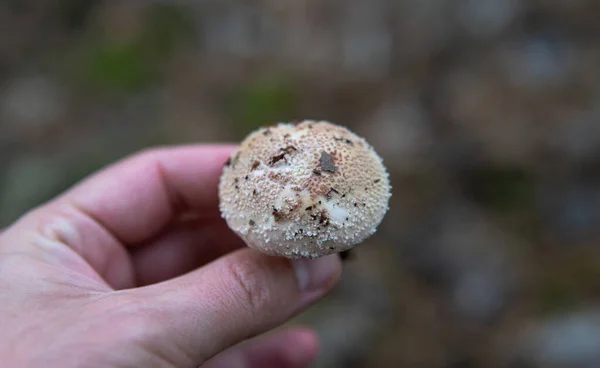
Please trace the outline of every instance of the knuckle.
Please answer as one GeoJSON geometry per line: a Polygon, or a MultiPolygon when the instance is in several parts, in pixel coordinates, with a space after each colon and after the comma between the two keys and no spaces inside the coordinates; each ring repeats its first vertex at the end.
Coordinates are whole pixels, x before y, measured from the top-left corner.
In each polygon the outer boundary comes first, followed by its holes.
{"type": "Polygon", "coordinates": [[[147,160],[152,161],[158,157],[162,153],[169,148],[162,146],[151,146],[153,147],[144,148],[132,154],[128,159],[134,161],[138,160],[143,162],[147,160]]]}
{"type": "Polygon", "coordinates": [[[270,298],[270,291],[268,285],[264,281],[264,273],[257,267],[248,263],[242,263],[230,262],[228,265],[228,270],[231,276],[232,287],[237,298],[236,302],[241,303],[250,314],[254,316],[262,312],[268,305],[270,298]]]}

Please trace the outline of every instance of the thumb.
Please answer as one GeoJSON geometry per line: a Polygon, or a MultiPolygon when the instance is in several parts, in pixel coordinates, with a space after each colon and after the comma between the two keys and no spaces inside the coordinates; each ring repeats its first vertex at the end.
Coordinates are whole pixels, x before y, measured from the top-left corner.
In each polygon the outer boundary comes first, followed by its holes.
{"type": "Polygon", "coordinates": [[[153,305],[153,316],[146,322],[153,325],[151,329],[157,333],[151,343],[153,351],[160,351],[164,356],[177,351],[178,357],[172,357],[175,362],[183,356],[188,357],[192,364],[200,364],[220,352],[248,338],[275,328],[306,308],[329,292],[338,281],[341,273],[341,262],[337,254],[312,260],[290,260],[283,258],[267,256],[249,248],[245,248],[221,258],[187,275],[161,283],[137,289],[136,293],[153,305]]]}

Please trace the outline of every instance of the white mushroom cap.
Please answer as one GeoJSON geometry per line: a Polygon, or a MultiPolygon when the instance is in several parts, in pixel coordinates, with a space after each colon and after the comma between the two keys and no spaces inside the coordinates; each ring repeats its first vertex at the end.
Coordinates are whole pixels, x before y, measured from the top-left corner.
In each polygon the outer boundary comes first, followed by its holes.
{"type": "Polygon", "coordinates": [[[229,227],[251,247],[271,255],[292,258],[314,258],[347,250],[362,242],[374,233],[388,209],[390,190],[389,176],[380,157],[366,141],[343,127],[323,121],[319,122],[307,120],[296,124],[280,124],[252,132],[241,144],[226,163],[219,185],[220,210],[229,227]]]}

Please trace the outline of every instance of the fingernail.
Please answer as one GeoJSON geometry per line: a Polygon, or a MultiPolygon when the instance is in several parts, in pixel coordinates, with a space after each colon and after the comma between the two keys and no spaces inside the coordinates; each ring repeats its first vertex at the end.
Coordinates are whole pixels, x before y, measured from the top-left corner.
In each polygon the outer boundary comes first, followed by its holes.
{"type": "Polygon", "coordinates": [[[305,292],[315,291],[327,287],[331,281],[332,278],[339,272],[340,266],[340,260],[338,255],[331,255],[310,260],[306,259],[294,260],[293,263],[300,289],[305,292]]]}

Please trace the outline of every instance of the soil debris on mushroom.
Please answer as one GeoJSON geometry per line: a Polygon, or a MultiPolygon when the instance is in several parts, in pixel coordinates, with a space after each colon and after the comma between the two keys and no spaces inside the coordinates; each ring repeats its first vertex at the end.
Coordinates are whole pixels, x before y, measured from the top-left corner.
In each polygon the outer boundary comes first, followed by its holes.
{"type": "Polygon", "coordinates": [[[320,160],[320,164],[323,171],[326,171],[334,173],[337,171],[337,167],[334,164],[334,160],[332,156],[323,150],[321,153],[320,160]]]}

